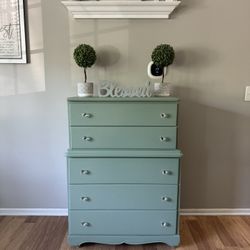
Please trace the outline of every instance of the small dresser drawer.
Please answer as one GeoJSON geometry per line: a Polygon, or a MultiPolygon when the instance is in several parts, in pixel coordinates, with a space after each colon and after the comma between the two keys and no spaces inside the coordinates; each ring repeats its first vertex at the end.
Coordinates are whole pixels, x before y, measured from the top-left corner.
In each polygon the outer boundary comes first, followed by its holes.
{"type": "Polygon", "coordinates": [[[76,149],[82,149],[80,148],[89,149],[102,149],[106,148],[115,149],[120,148],[127,149],[176,149],[176,127],[71,127],[70,129],[71,139],[70,144],[71,148],[76,149]]]}
{"type": "Polygon", "coordinates": [[[85,211],[77,211],[69,210],[69,230],[70,234],[89,235],[147,235],[167,235],[176,233],[176,227],[177,211],[167,211],[155,210],[147,211],[143,210],[133,211],[85,211]]]}
{"type": "Polygon", "coordinates": [[[177,201],[178,185],[148,185],[124,184],[102,185],[69,185],[69,195],[70,199],[69,204],[69,209],[146,209],[177,209],[177,201]]]}
{"type": "Polygon", "coordinates": [[[179,158],[68,158],[68,175],[69,183],[71,184],[110,183],[115,183],[119,184],[126,183],[135,183],[141,184],[145,183],[158,184],[177,184],[179,175],[179,158]]]}
{"type": "Polygon", "coordinates": [[[110,102],[96,103],[94,102],[90,103],[86,102],[82,103],[70,102],[69,105],[69,116],[70,126],[115,126],[119,125],[124,126],[138,126],[142,125],[147,126],[176,126],[177,108],[177,102],[169,103],[160,102],[154,103],[145,102],[135,103],[131,102],[123,103],[108,103],[110,102]]]}

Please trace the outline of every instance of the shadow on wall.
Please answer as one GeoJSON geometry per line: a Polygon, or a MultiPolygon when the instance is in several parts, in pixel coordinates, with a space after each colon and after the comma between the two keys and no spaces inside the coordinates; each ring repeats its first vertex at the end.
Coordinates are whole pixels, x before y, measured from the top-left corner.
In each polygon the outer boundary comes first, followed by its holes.
{"type": "Polygon", "coordinates": [[[174,95],[181,97],[187,98],[191,100],[202,101],[202,96],[204,96],[204,90],[209,91],[213,90],[212,87],[214,85],[220,80],[216,79],[211,79],[211,75],[214,71],[214,65],[218,64],[221,60],[221,56],[219,52],[206,47],[196,46],[194,47],[187,47],[177,48],[175,52],[176,56],[175,57],[174,66],[171,68],[170,73],[174,82],[173,87],[174,95]],[[209,89],[206,88],[209,86],[209,89]]]}
{"type": "Polygon", "coordinates": [[[206,47],[199,47],[195,46],[197,47],[187,47],[175,50],[176,55],[175,59],[174,64],[177,70],[181,70],[186,69],[184,70],[195,69],[199,69],[206,68],[211,65],[218,61],[220,59],[220,55],[217,52],[206,47]]]}
{"type": "Polygon", "coordinates": [[[203,2],[199,0],[184,0],[186,1],[182,1],[181,3],[174,11],[171,15],[171,19],[172,18],[176,19],[177,18],[188,11],[191,7],[192,9],[196,8],[199,8],[204,7],[204,2],[203,2]]]}
{"type": "MultiPolygon", "coordinates": [[[[116,82],[118,78],[121,83],[127,83],[126,71],[128,71],[129,59],[129,31],[128,29],[130,21],[126,19],[116,22],[113,20],[107,20],[103,21],[99,20],[77,20],[70,19],[70,25],[71,55],[78,44],[84,43],[89,44],[95,48],[98,56],[94,69],[88,69],[89,79],[98,80],[108,80],[116,82]],[[83,30],[83,25],[84,27],[84,33],[83,30]]],[[[76,66],[72,56],[71,67],[72,78],[71,82],[75,85],[77,82],[82,81],[82,69],[76,66]]]]}
{"type": "Polygon", "coordinates": [[[44,54],[42,20],[41,1],[33,0],[29,0],[27,4],[28,10],[26,14],[29,18],[29,25],[27,25],[27,29],[29,34],[28,42],[30,49],[28,52],[30,59],[31,63],[27,64],[0,64],[0,96],[6,96],[38,92],[45,91],[45,77],[44,54]]]}
{"type": "Polygon", "coordinates": [[[102,67],[106,68],[107,67],[111,67],[111,66],[116,64],[120,59],[121,56],[119,50],[113,46],[106,45],[106,46],[99,47],[97,50],[97,60],[96,65],[102,67]]]}
{"type": "MultiPolygon", "coordinates": [[[[183,151],[184,155],[181,162],[182,174],[182,199],[181,204],[182,208],[211,208],[211,203],[214,208],[223,208],[234,207],[239,207],[246,208],[250,202],[249,189],[249,182],[250,170],[249,166],[250,158],[249,150],[250,146],[250,136],[249,132],[250,117],[207,106],[184,98],[181,98],[179,117],[179,148],[183,151]],[[238,194],[241,194],[240,198],[238,194]]],[[[176,92],[186,92],[195,90],[182,89],[176,92]]]]}

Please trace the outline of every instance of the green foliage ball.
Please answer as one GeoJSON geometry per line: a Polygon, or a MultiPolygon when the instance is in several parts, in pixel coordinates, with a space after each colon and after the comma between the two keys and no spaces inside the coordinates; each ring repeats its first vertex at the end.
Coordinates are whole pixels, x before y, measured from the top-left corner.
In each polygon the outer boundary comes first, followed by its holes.
{"type": "Polygon", "coordinates": [[[85,68],[90,67],[95,63],[96,59],[96,53],[94,49],[94,48],[89,45],[85,44],[80,44],[80,45],[76,47],[73,54],[74,58],[75,61],[78,66],[81,67],[85,68]]]}
{"type": "Polygon", "coordinates": [[[175,53],[173,47],[168,44],[163,44],[159,45],[154,49],[152,53],[151,58],[154,64],[159,67],[166,67],[172,64],[174,60],[175,56],[175,53]]]}

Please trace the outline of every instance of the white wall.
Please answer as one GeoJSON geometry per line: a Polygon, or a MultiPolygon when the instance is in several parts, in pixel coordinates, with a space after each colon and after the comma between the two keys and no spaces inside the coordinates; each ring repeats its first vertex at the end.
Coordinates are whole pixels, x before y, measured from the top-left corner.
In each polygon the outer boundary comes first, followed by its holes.
{"type": "Polygon", "coordinates": [[[28,2],[29,31],[30,35],[31,64],[26,65],[0,65],[0,96],[0,117],[1,121],[0,138],[0,207],[5,208],[63,208],[67,207],[66,184],[66,161],[64,155],[68,145],[67,114],[66,97],[71,95],[70,88],[69,37],[67,13],[58,1],[49,1],[33,0],[28,2]]]}

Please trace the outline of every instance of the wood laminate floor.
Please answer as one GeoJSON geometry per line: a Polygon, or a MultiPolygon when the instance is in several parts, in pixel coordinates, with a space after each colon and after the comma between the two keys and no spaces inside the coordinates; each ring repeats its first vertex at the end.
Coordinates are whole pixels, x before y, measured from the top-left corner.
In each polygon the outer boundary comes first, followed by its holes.
{"type": "Polygon", "coordinates": [[[0,250],[15,250],[19,249],[26,250],[68,250],[72,249],[95,250],[166,250],[170,249],[189,250],[198,250],[202,249],[211,250],[223,249],[228,250],[230,249],[235,250],[245,249],[243,250],[250,250],[250,216],[181,216],[180,230],[181,238],[181,245],[177,248],[173,248],[169,247],[164,244],[150,244],[134,246],[122,245],[115,246],[111,245],[87,244],[84,245],[79,248],[72,248],[67,245],[67,217],[16,217],[2,216],[0,219],[0,250]]]}

